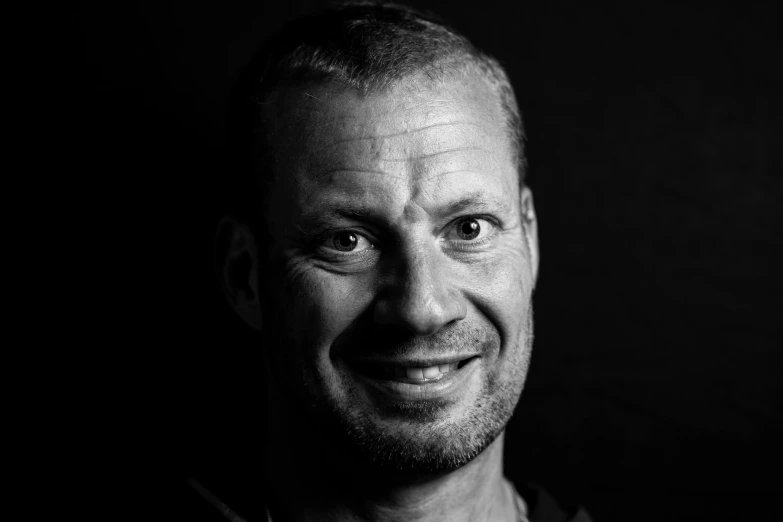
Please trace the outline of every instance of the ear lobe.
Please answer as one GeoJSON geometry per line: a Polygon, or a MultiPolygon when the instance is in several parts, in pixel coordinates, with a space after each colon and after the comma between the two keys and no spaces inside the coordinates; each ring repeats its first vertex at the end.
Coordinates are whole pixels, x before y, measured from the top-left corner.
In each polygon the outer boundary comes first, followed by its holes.
{"type": "Polygon", "coordinates": [[[520,210],[524,233],[530,255],[530,258],[534,287],[537,280],[539,265],[539,248],[537,228],[537,222],[532,192],[529,187],[523,186],[520,191],[520,210]]]}
{"type": "Polygon", "coordinates": [[[219,224],[215,239],[215,268],[219,284],[231,307],[244,322],[256,330],[261,330],[262,324],[262,317],[260,299],[258,292],[258,255],[253,234],[249,226],[230,216],[225,216],[219,224]]]}

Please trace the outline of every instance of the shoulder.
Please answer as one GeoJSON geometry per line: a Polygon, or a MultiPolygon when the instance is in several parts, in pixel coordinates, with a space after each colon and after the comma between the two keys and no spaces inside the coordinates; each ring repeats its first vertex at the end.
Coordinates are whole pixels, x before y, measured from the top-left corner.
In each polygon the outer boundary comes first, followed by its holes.
{"type": "MultiPolygon", "coordinates": [[[[238,512],[243,505],[230,496],[222,497],[217,490],[213,490],[206,484],[189,477],[187,481],[183,481],[181,510],[179,519],[191,522],[247,522],[266,521],[266,517],[254,512],[238,512]]],[[[263,499],[259,497],[258,501],[263,505],[263,499]]]]}

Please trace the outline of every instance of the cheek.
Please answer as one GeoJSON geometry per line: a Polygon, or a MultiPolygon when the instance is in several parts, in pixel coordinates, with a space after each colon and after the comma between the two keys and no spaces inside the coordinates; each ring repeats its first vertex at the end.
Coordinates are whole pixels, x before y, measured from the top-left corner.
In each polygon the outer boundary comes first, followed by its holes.
{"type": "Polygon", "coordinates": [[[284,320],[290,335],[296,338],[302,350],[317,358],[328,357],[328,350],[335,338],[353,323],[369,305],[372,299],[369,283],[366,276],[359,277],[334,274],[315,267],[300,263],[293,262],[288,265],[284,278],[282,300],[285,312],[284,320]]]}
{"type": "Polygon", "coordinates": [[[533,282],[530,263],[522,248],[504,248],[483,263],[471,268],[470,278],[473,282],[470,287],[470,298],[479,310],[498,330],[501,336],[501,348],[523,348],[525,343],[525,335],[532,294],[533,282]]]}
{"type": "Polygon", "coordinates": [[[524,255],[522,249],[508,249],[500,255],[487,262],[477,276],[476,281],[480,282],[473,291],[472,300],[479,310],[500,335],[500,343],[499,350],[488,367],[486,378],[486,389],[489,394],[518,399],[525,382],[530,354],[530,343],[532,339],[532,326],[530,319],[533,282],[532,272],[528,257],[524,255]]]}

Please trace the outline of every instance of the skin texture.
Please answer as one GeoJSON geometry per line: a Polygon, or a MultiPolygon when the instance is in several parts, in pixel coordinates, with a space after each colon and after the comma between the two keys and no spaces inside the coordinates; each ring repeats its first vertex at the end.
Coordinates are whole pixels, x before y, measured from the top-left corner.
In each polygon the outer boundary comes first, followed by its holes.
{"type": "Polygon", "coordinates": [[[479,77],[435,80],[408,78],[386,91],[365,96],[330,85],[285,93],[277,129],[279,180],[272,194],[267,237],[254,237],[246,225],[227,219],[221,230],[230,238],[223,279],[226,294],[239,315],[269,338],[266,355],[270,386],[269,477],[277,512],[295,520],[514,520],[512,496],[502,473],[503,431],[523,388],[532,342],[532,295],[538,267],[537,235],[530,190],[520,187],[502,114],[489,86],[479,77]],[[357,370],[357,360],[407,361],[446,356],[471,357],[456,384],[445,392],[408,390],[400,396],[372,386],[357,370]],[[479,228],[478,237],[465,239],[466,224],[479,228]],[[348,243],[354,250],[339,250],[348,243]]]}

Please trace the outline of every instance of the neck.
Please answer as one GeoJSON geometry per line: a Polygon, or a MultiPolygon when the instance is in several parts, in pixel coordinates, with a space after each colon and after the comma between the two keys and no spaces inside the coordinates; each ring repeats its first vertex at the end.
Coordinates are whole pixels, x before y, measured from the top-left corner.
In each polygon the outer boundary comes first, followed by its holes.
{"type": "Polygon", "coordinates": [[[266,459],[266,479],[273,519],[277,522],[334,521],[366,522],[417,521],[450,521],[509,522],[517,519],[513,493],[503,475],[503,434],[471,462],[455,470],[425,474],[404,474],[374,469],[365,463],[337,452],[310,428],[296,427],[298,423],[270,405],[266,459]]]}

